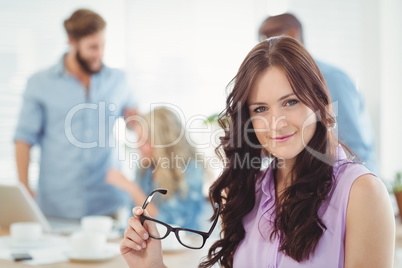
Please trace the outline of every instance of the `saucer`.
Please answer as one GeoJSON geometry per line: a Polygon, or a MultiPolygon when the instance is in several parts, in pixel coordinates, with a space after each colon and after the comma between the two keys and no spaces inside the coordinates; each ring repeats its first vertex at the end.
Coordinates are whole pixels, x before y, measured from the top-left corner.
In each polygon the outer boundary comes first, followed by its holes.
{"type": "Polygon", "coordinates": [[[9,245],[14,248],[33,248],[44,247],[49,245],[49,241],[47,239],[43,238],[39,238],[35,240],[14,240],[11,238],[9,242],[9,245]]]}
{"type": "Polygon", "coordinates": [[[111,230],[107,235],[107,240],[116,240],[121,238],[122,236],[122,234],[118,231],[120,230],[111,230]]]}
{"type": "Polygon", "coordinates": [[[111,251],[106,249],[96,254],[92,254],[86,255],[88,254],[77,253],[72,251],[68,251],[64,253],[71,261],[90,262],[101,262],[106,261],[117,255],[115,253],[111,251]]]}
{"type": "Polygon", "coordinates": [[[5,236],[1,237],[0,242],[0,246],[3,245],[10,248],[17,249],[33,249],[42,248],[53,247],[61,245],[63,245],[66,243],[65,238],[56,236],[47,236],[45,235],[38,239],[34,240],[24,240],[26,241],[12,239],[10,236],[5,236]]]}

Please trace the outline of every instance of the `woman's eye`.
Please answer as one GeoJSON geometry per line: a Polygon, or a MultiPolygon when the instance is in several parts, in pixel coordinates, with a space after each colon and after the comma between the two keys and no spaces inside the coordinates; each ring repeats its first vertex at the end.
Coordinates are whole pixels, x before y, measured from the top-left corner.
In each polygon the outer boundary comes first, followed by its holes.
{"type": "Polygon", "coordinates": [[[296,100],[288,100],[287,102],[286,100],[285,106],[292,106],[298,103],[300,101],[296,100]]]}
{"type": "Polygon", "coordinates": [[[254,109],[254,112],[259,113],[266,111],[267,109],[267,108],[262,106],[260,107],[256,107],[258,108],[254,109]]]}

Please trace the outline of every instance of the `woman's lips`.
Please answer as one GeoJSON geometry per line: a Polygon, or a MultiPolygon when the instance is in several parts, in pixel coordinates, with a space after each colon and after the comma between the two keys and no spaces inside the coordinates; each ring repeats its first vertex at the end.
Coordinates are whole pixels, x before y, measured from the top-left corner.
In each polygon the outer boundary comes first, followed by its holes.
{"type": "Polygon", "coordinates": [[[293,134],[279,137],[273,138],[272,139],[277,142],[285,142],[292,138],[294,136],[294,132],[293,134]]]}

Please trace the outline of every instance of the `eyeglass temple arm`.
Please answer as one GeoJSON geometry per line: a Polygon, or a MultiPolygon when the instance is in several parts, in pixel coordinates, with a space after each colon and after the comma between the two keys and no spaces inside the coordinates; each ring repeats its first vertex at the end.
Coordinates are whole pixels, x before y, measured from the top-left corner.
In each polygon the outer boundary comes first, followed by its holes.
{"type": "Polygon", "coordinates": [[[146,209],[147,206],[151,201],[155,193],[160,193],[164,195],[166,195],[167,191],[166,189],[159,188],[154,190],[148,195],[148,196],[145,201],[142,207],[142,209],[146,209]]]}
{"type": "Polygon", "coordinates": [[[214,229],[217,223],[219,215],[220,209],[220,205],[218,203],[214,203],[215,211],[216,214],[215,217],[213,224],[210,229],[208,233],[210,235],[214,229]]]}

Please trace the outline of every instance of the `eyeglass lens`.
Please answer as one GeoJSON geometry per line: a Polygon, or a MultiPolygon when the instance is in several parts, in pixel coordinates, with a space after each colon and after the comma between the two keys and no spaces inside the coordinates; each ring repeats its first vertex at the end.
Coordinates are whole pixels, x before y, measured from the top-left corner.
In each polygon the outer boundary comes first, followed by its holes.
{"type": "MultiPolygon", "coordinates": [[[[188,247],[195,248],[200,248],[203,246],[204,240],[203,236],[197,233],[191,231],[183,230],[178,230],[177,233],[177,237],[182,244],[188,247]]],[[[157,226],[157,230],[153,229],[149,231],[149,233],[152,237],[161,239],[166,237],[169,230],[168,230],[167,226],[164,225],[160,223],[154,221],[153,223],[157,226]]],[[[148,220],[144,220],[144,224],[151,224],[148,220]]],[[[171,235],[175,235],[173,234],[168,234],[171,235]]]]}

